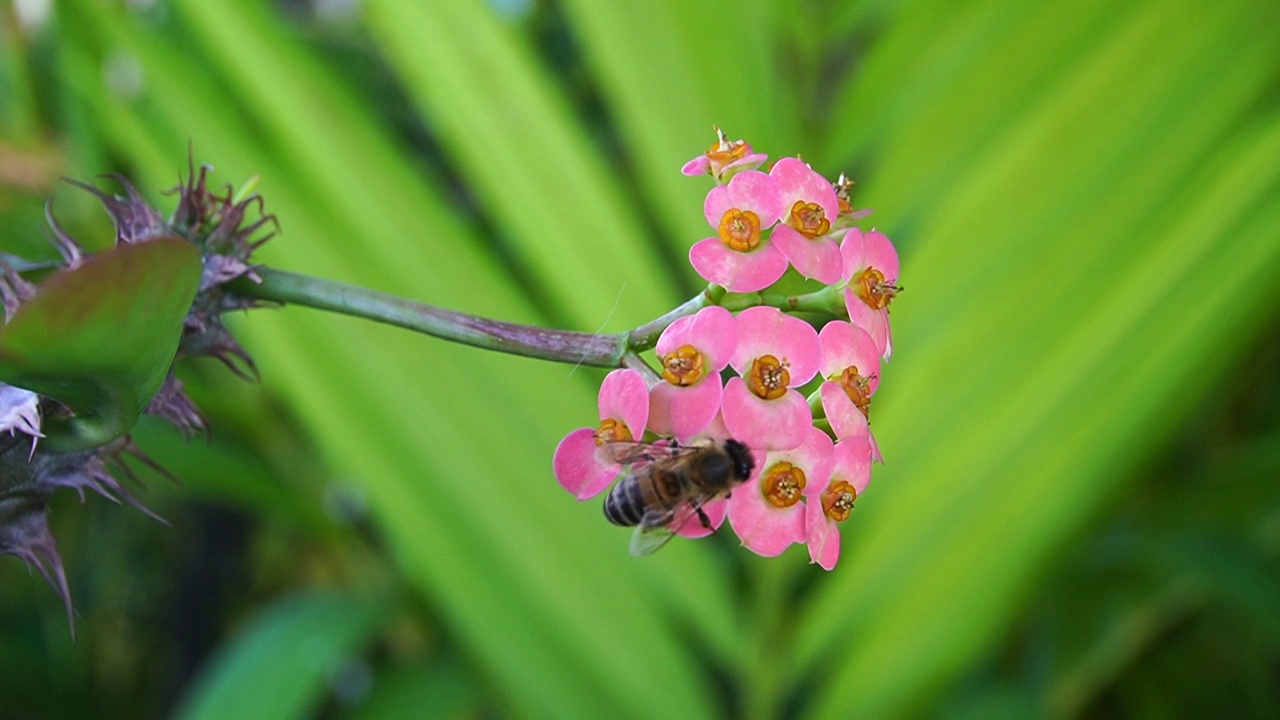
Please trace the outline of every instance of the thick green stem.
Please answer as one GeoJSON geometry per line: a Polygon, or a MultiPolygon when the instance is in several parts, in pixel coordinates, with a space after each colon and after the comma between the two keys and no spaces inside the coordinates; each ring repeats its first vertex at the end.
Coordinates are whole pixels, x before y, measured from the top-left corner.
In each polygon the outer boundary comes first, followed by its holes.
{"type": "Polygon", "coordinates": [[[719,304],[735,311],[758,305],[769,305],[787,312],[825,312],[838,315],[843,307],[838,285],[807,294],[790,296],[749,294],[726,294],[723,288],[713,285],[669,312],[628,332],[605,334],[558,330],[498,321],[430,305],[344,283],[267,268],[257,268],[260,283],[242,277],[229,290],[243,297],[311,307],[381,322],[479,348],[566,363],[608,368],[631,367],[645,364],[636,353],[654,348],[662,332],[679,318],[691,315],[706,307],[719,304]]]}
{"type": "Polygon", "coordinates": [[[247,297],[332,311],[385,323],[475,347],[566,363],[611,368],[621,367],[627,350],[628,333],[598,334],[549,329],[492,320],[446,309],[343,283],[266,268],[258,268],[261,284],[242,279],[233,286],[234,293],[247,297]]]}

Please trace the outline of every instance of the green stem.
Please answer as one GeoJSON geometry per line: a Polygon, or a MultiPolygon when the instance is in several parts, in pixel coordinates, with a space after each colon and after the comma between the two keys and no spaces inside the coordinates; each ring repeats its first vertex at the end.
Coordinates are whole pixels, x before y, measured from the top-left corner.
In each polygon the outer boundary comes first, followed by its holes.
{"type": "Polygon", "coordinates": [[[245,297],[307,306],[385,323],[444,339],[480,348],[566,363],[611,368],[621,367],[628,350],[628,333],[598,334],[541,328],[493,320],[441,308],[352,285],[268,268],[258,268],[261,284],[244,279],[234,284],[233,291],[245,297]]]}
{"type": "Polygon", "coordinates": [[[633,351],[641,351],[649,349],[655,346],[662,332],[676,320],[682,317],[695,314],[703,308],[715,304],[718,299],[713,286],[709,288],[667,313],[631,331],[628,335],[627,344],[633,351]]]}
{"type": "Polygon", "coordinates": [[[718,303],[734,311],[765,304],[789,312],[824,312],[838,315],[843,309],[839,285],[802,295],[727,294],[723,288],[713,285],[667,313],[628,332],[604,334],[551,329],[493,320],[434,306],[344,283],[268,268],[256,268],[261,283],[242,278],[231,285],[230,291],[246,298],[306,306],[385,323],[475,347],[571,364],[610,368],[647,366],[637,353],[654,348],[662,332],[676,320],[718,303]]]}

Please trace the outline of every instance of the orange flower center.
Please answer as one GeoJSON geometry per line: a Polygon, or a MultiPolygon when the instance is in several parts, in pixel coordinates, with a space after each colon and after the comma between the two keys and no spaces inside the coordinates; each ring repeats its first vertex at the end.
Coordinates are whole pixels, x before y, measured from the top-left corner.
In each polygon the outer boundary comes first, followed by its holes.
{"type": "Polygon", "coordinates": [[[745,157],[747,147],[745,141],[741,140],[731,141],[718,142],[712,145],[705,154],[713,162],[721,164],[727,164],[745,157]]]}
{"type": "Polygon", "coordinates": [[[891,301],[902,288],[887,282],[880,271],[869,266],[852,283],[856,293],[871,308],[879,310],[887,307],[891,301]]]}
{"type": "Polygon", "coordinates": [[[788,462],[782,461],[771,466],[762,479],[761,484],[762,493],[768,502],[776,508],[785,508],[795,505],[800,499],[806,483],[806,477],[804,471],[788,462]]]}
{"type": "Polygon", "coordinates": [[[741,159],[746,155],[747,147],[745,140],[729,141],[719,127],[715,127],[718,139],[705,153],[710,161],[722,165],[741,159]]]}
{"type": "Polygon", "coordinates": [[[634,439],[629,427],[622,421],[611,418],[607,418],[602,421],[599,427],[595,432],[595,442],[599,448],[609,443],[630,441],[634,439]]]}
{"type": "Polygon", "coordinates": [[[821,495],[822,508],[826,516],[837,522],[843,522],[848,518],[853,508],[858,493],[848,481],[840,480],[831,484],[821,495]]]}
{"type": "Polygon", "coordinates": [[[788,223],[807,238],[812,239],[825,235],[830,229],[830,222],[825,216],[825,212],[819,204],[811,202],[796,201],[791,208],[788,223]]]}
{"type": "Polygon", "coordinates": [[[850,198],[854,182],[842,172],[838,179],[833,185],[836,192],[839,208],[838,212],[843,215],[852,212],[853,210],[850,198]]]}
{"type": "Polygon", "coordinates": [[[718,235],[722,242],[733,250],[744,252],[753,250],[760,245],[761,237],[760,217],[754,212],[747,210],[740,210],[735,208],[725,211],[718,227],[718,235]]]}
{"type": "Polygon", "coordinates": [[[790,380],[788,365],[785,359],[780,362],[774,355],[764,355],[753,360],[746,382],[752,393],[765,400],[771,400],[779,398],[786,394],[790,380]]]}
{"type": "Polygon", "coordinates": [[[870,393],[870,378],[860,374],[857,366],[851,365],[846,368],[838,375],[831,378],[839,384],[853,403],[864,415],[869,417],[869,407],[871,400],[870,393]]]}
{"type": "Polygon", "coordinates": [[[661,359],[663,368],[662,373],[663,378],[673,385],[684,387],[694,385],[706,375],[705,359],[702,353],[691,345],[686,344],[665,355],[661,359]]]}

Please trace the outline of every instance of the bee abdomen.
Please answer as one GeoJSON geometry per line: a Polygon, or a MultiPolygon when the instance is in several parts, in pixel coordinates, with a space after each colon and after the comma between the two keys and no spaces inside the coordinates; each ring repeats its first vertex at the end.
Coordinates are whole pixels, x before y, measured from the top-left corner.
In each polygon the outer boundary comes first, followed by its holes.
{"type": "Polygon", "coordinates": [[[611,522],[620,526],[631,527],[639,524],[645,512],[645,504],[640,483],[633,478],[627,478],[615,485],[605,499],[603,506],[605,516],[611,522]]]}

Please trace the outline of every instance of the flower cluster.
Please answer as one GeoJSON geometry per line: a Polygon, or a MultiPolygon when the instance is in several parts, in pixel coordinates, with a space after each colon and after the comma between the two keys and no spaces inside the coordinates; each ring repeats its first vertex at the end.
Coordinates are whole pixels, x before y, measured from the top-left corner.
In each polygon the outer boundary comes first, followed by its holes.
{"type": "Polygon", "coordinates": [[[780,158],[765,172],[759,169],[767,159],[742,140],[729,142],[717,127],[718,142],[682,168],[687,176],[710,175],[716,182],[704,201],[704,215],[714,234],[693,244],[688,256],[693,267],[710,284],[703,297],[667,325],[654,345],[656,370],[638,358],[608,375],[599,391],[600,425],[571,431],[556,450],[553,466],[559,483],[581,501],[601,493],[619,475],[637,469],[620,466],[599,449],[610,443],[650,440],[696,445],[735,439],[751,449],[754,472],[724,500],[719,498],[701,506],[701,522],[685,522],[674,531],[686,536],[706,535],[726,518],[744,545],[758,554],[774,557],[795,543],[807,544],[812,561],[832,570],[840,552],[839,527],[869,482],[872,460],[882,460],[868,423],[871,400],[879,385],[881,363],[893,353],[887,307],[898,291],[898,254],[886,235],[855,226],[868,212],[854,210],[848,199],[852,183],[842,175],[833,184],[798,158],[780,158]],[[782,295],[775,290],[784,284],[813,288],[803,295],[782,295]]]}

